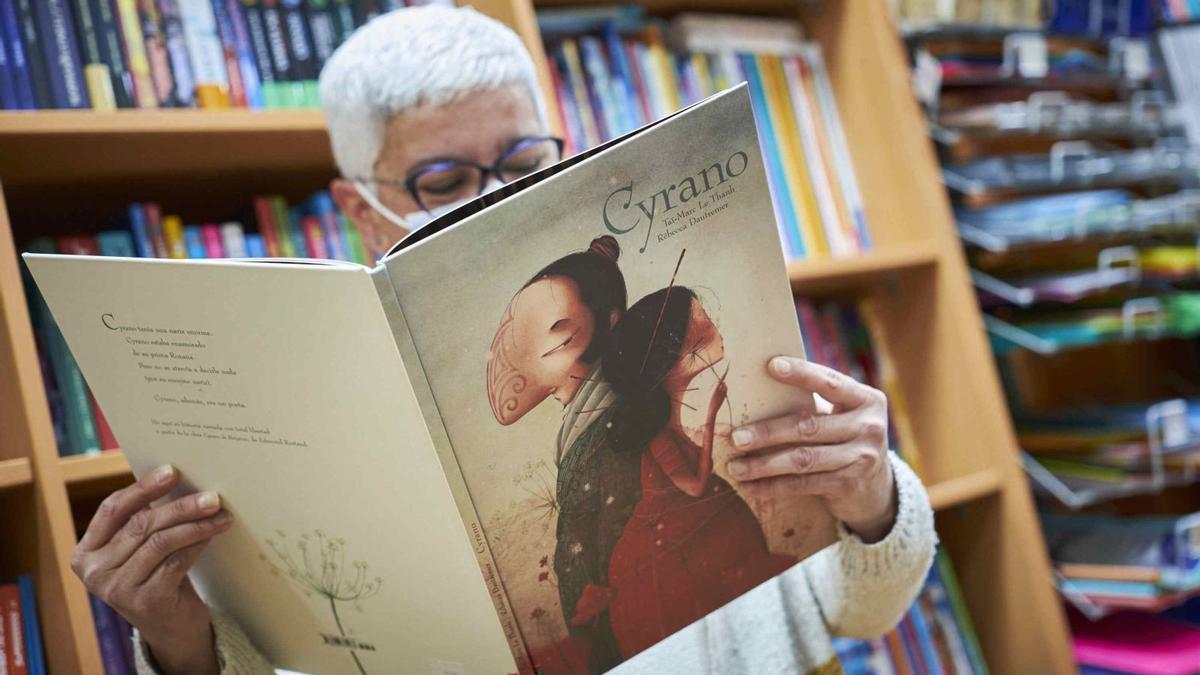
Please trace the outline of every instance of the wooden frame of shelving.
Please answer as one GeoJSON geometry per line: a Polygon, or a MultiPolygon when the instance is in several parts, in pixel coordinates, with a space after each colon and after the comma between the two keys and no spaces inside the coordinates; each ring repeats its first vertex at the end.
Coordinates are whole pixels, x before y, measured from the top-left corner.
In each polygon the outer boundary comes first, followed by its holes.
{"type": "MultiPolygon", "coordinates": [[[[687,9],[762,13],[799,21],[823,47],[864,198],[875,250],[852,259],[799,261],[788,266],[795,293],[811,297],[853,297],[870,301],[877,316],[874,339],[894,366],[907,407],[916,464],[936,509],[939,535],[950,552],[989,665],[994,673],[1073,673],[1067,630],[999,383],[922,116],[913,97],[903,48],[881,0],[831,0],[821,3],[774,0],[692,2],[653,0],[645,3],[651,12],[665,14],[687,9]]],[[[234,207],[265,191],[299,197],[325,182],[334,172],[321,114],[313,111],[122,111],[108,114],[50,111],[0,114],[0,542],[0,577],[34,571],[50,668],[55,673],[102,673],[98,645],[85,591],[68,567],[77,532],[86,526],[72,512],[87,512],[104,492],[132,479],[121,453],[58,458],[14,245],[39,234],[55,234],[106,221],[128,203],[151,194],[187,217],[234,207]]],[[[550,90],[533,10],[536,5],[577,4],[579,0],[481,0],[468,3],[515,28],[536,57],[544,90],[550,90]]]]}

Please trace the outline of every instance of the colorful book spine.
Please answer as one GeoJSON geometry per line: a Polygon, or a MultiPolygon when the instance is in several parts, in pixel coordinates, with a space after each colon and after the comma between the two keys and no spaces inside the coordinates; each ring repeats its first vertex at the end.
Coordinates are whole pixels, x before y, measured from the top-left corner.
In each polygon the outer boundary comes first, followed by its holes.
{"type": "Polygon", "coordinates": [[[292,244],[295,258],[310,258],[315,256],[310,251],[304,224],[304,215],[301,209],[297,207],[287,207],[285,202],[283,216],[292,244]]]}
{"type": "MultiPolygon", "coordinates": [[[[30,288],[31,312],[35,327],[44,339],[52,369],[63,400],[66,441],[65,447],[60,447],[61,456],[100,452],[99,442],[86,383],[62,334],[40,294],[34,288],[30,288]]],[[[31,242],[27,250],[37,253],[61,253],[50,238],[40,238],[31,242]]]]}
{"type": "Polygon", "coordinates": [[[121,37],[121,27],[116,13],[117,9],[112,0],[88,0],[103,60],[108,67],[113,95],[118,108],[132,108],[135,104],[131,77],[126,62],[121,37]]]}
{"type": "Polygon", "coordinates": [[[161,209],[158,204],[152,202],[143,204],[147,231],[153,244],[154,256],[160,258],[166,258],[171,257],[171,252],[167,242],[162,223],[161,209]]]}
{"type": "Polygon", "coordinates": [[[624,124],[620,114],[620,105],[614,94],[614,85],[598,39],[592,36],[584,35],[579,38],[578,46],[586,84],[597,118],[597,125],[602,140],[606,141],[616,137],[624,131],[624,124]]]}
{"type": "Polygon", "coordinates": [[[365,265],[374,265],[374,261],[366,248],[360,232],[356,226],[351,223],[343,214],[339,213],[337,216],[339,224],[339,228],[348,246],[351,258],[355,262],[365,265]]]}
{"type": "Polygon", "coordinates": [[[265,36],[269,51],[274,84],[267,94],[268,107],[295,108],[301,107],[302,99],[302,85],[300,97],[296,95],[295,70],[290,53],[287,34],[280,5],[280,0],[261,0],[261,6],[257,0],[243,0],[249,16],[250,8],[260,9],[265,36]]]}
{"type": "Polygon", "coordinates": [[[290,222],[287,201],[279,195],[269,198],[271,209],[272,221],[275,227],[280,256],[289,258],[302,257],[299,252],[290,222]]]}
{"type": "Polygon", "coordinates": [[[327,62],[337,45],[337,32],[333,10],[330,0],[305,0],[304,11],[308,21],[308,27],[319,71],[320,67],[327,62]]]}
{"type": "Polygon", "coordinates": [[[246,257],[251,258],[265,258],[269,256],[263,242],[263,236],[257,233],[248,233],[245,235],[246,257]]]}
{"type": "Polygon", "coordinates": [[[132,671],[131,665],[125,661],[125,655],[121,645],[124,638],[120,633],[120,627],[116,620],[116,614],[113,609],[94,596],[89,595],[89,599],[96,629],[105,675],[122,675],[132,671]]]}
{"type": "Polygon", "coordinates": [[[183,227],[183,236],[186,253],[186,257],[192,259],[204,259],[208,257],[205,246],[205,242],[201,226],[188,225],[183,227]]]}
{"type": "Polygon", "coordinates": [[[74,10],[72,15],[75,21],[75,32],[78,37],[81,60],[84,70],[84,82],[92,107],[98,110],[115,107],[115,98],[108,64],[102,55],[98,32],[93,16],[91,0],[74,0],[73,4],[74,10]],[[104,104],[111,103],[111,107],[104,104]]]}
{"type": "Polygon", "coordinates": [[[5,25],[0,21],[0,109],[7,110],[16,110],[20,109],[15,83],[15,72],[11,62],[11,51],[7,44],[12,40],[8,35],[5,25]]]}
{"type": "Polygon", "coordinates": [[[43,649],[42,639],[32,577],[27,574],[18,578],[18,583],[20,590],[21,606],[26,648],[26,655],[30,675],[43,675],[47,673],[43,649]]]}
{"type": "Polygon", "coordinates": [[[137,257],[146,258],[155,257],[154,248],[147,229],[145,209],[141,204],[133,203],[127,209],[127,217],[134,242],[137,257]]]}
{"type": "Polygon", "coordinates": [[[321,221],[318,217],[312,215],[300,216],[300,225],[302,230],[307,251],[307,257],[326,259],[331,258],[326,242],[321,221]]]}
{"type": "Polygon", "coordinates": [[[138,108],[154,108],[158,106],[148,58],[144,42],[139,13],[136,0],[115,0],[123,42],[123,52],[131,83],[134,99],[138,108]]]}
{"type": "Polygon", "coordinates": [[[280,257],[284,255],[278,236],[278,228],[275,222],[275,211],[271,197],[256,197],[253,201],[253,205],[260,236],[263,242],[265,250],[265,256],[272,257],[280,257]]]}
{"type": "Polygon", "coordinates": [[[308,201],[308,211],[319,220],[324,241],[326,245],[327,253],[326,257],[343,260],[350,260],[349,253],[337,220],[337,210],[329,193],[324,191],[314,194],[308,201]]]}
{"type": "Polygon", "coordinates": [[[17,104],[16,109],[30,110],[37,107],[26,49],[22,36],[21,25],[17,11],[16,0],[0,0],[0,25],[7,50],[9,66],[12,72],[14,92],[17,104]]]}
{"type": "Polygon", "coordinates": [[[754,116],[761,130],[760,141],[767,170],[768,183],[780,228],[790,256],[800,258],[808,253],[800,236],[800,230],[795,211],[791,207],[793,202],[787,181],[783,179],[782,161],[778,152],[778,146],[772,139],[778,138],[771,115],[769,115],[765,89],[753,55],[744,54],[738,57],[743,75],[749,86],[754,116]]]}
{"type": "MultiPolygon", "coordinates": [[[[154,95],[160,106],[169,107],[181,104],[175,91],[176,81],[171,60],[171,42],[168,37],[167,26],[159,9],[158,0],[137,0],[137,9],[140,22],[142,41],[146,55],[154,95]]],[[[178,34],[178,16],[173,14],[172,19],[175,23],[173,27],[178,34]]],[[[186,67],[185,78],[190,75],[190,64],[182,64],[186,67]]],[[[172,4],[168,11],[174,11],[172,4]]],[[[191,86],[185,83],[186,88],[191,86]]]]}
{"type": "Polygon", "coordinates": [[[21,40],[25,48],[25,52],[36,109],[48,109],[54,107],[53,95],[50,88],[50,81],[41,38],[34,9],[34,0],[15,0],[21,40]]]}
{"type": "Polygon", "coordinates": [[[351,0],[332,0],[331,8],[334,25],[335,37],[335,47],[340,45],[352,34],[356,27],[354,17],[353,8],[351,0]]]}
{"type": "Polygon", "coordinates": [[[20,588],[17,584],[5,583],[0,585],[0,633],[3,637],[3,645],[0,645],[0,660],[5,661],[7,672],[11,675],[28,675],[30,674],[21,601],[20,588]]]}
{"type": "Polygon", "coordinates": [[[250,108],[246,82],[244,81],[238,43],[231,16],[228,11],[225,0],[210,0],[219,43],[225,66],[228,89],[229,102],[231,106],[239,108],[250,108]]]}
{"type": "Polygon", "coordinates": [[[225,11],[233,36],[242,83],[245,91],[246,105],[252,109],[260,109],[264,108],[263,75],[258,63],[268,63],[259,59],[265,58],[269,60],[269,55],[265,50],[261,56],[256,56],[258,47],[255,43],[246,18],[244,9],[239,0],[214,0],[225,3],[225,11]]]}
{"type": "Polygon", "coordinates": [[[603,139],[601,129],[597,123],[597,116],[593,107],[577,45],[573,39],[564,39],[560,46],[562,62],[565,66],[564,72],[570,87],[573,99],[579,112],[585,145],[585,149],[593,147],[601,143],[603,139]]]}
{"type": "Polygon", "coordinates": [[[316,83],[320,68],[312,38],[304,12],[302,0],[279,0],[281,14],[294,75],[293,90],[293,98],[298,102],[296,107],[307,108],[319,108],[319,100],[317,96],[316,83]]]}
{"type": "Polygon", "coordinates": [[[199,107],[207,109],[221,109],[230,107],[229,81],[227,69],[211,0],[177,0],[188,53],[190,58],[196,87],[196,102],[199,107]]]}
{"type": "Polygon", "coordinates": [[[41,44],[48,74],[54,107],[64,109],[83,109],[90,105],[84,80],[81,56],[77,43],[78,39],[68,0],[43,0],[34,3],[37,27],[43,37],[41,44]]]}
{"type": "Polygon", "coordinates": [[[185,237],[185,230],[181,218],[174,215],[169,215],[162,218],[162,231],[167,251],[167,257],[174,259],[187,259],[189,255],[188,247],[185,237]]]}
{"type": "Polygon", "coordinates": [[[273,50],[265,24],[263,10],[258,0],[228,0],[239,5],[240,13],[254,58],[261,88],[261,108],[276,108],[281,107],[279,99],[279,87],[273,62],[273,50]]]}
{"type": "Polygon", "coordinates": [[[223,245],[220,226],[216,224],[206,224],[201,227],[205,257],[210,258],[222,258],[226,257],[223,245]]]}

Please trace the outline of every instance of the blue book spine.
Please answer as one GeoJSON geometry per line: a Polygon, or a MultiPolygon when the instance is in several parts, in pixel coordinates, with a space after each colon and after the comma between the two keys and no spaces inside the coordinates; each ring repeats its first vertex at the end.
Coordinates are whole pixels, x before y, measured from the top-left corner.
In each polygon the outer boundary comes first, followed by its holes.
{"type": "Polygon", "coordinates": [[[310,212],[319,219],[330,256],[335,259],[344,260],[350,260],[348,248],[343,238],[337,219],[337,209],[329,193],[323,191],[315,194],[310,198],[308,206],[310,212]]]}
{"type": "Polygon", "coordinates": [[[932,675],[942,675],[944,671],[933,640],[932,634],[923,614],[921,613],[919,603],[914,601],[908,613],[911,618],[918,648],[926,665],[926,671],[932,675]]]}
{"type": "Polygon", "coordinates": [[[245,235],[246,255],[250,258],[263,258],[267,257],[265,247],[261,235],[256,233],[248,233],[245,235]]]}
{"type": "Polygon", "coordinates": [[[10,70],[16,103],[15,109],[35,109],[36,105],[25,49],[21,35],[20,25],[14,0],[0,0],[0,33],[3,37],[4,44],[0,49],[6,49],[8,66],[10,70]]]}
{"type": "Polygon", "coordinates": [[[141,203],[133,203],[128,208],[128,217],[138,257],[145,258],[155,258],[153,243],[148,232],[145,212],[141,203]]]}
{"type": "Polygon", "coordinates": [[[0,109],[9,110],[21,109],[16,93],[14,69],[10,61],[11,57],[11,49],[7,46],[11,40],[3,23],[0,21],[0,109]]]}
{"type": "Polygon", "coordinates": [[[739,55],[738,60],[744,77],[750,88],[753,115],[760,130],[760,143],[767,170],[768,182],[780,229],[790,256],[798,258],[804,257],[805,252],[796,215],[792,207],[793,202],[785,180],[781,161],[774,140],[776,136],[768,111],[763,84],[752,55],[739,55]]]}
{"type": "Polygon", "coordinates": [[[224,2],[225,6],[224,13],[228,20],[237,56],[238,64],[246,94],[248,107],[252,109],[263,109],[264,102],[261,73],[241,2],[237,0],[214,0],[215,4],[224,2]]]}
{"type": "Polygon", "coordinates": [[[118,257],[138,257],[133,237],[129,231],[121,230],[114,230],[97,233],[96,238],[100,255],[118,257]]]}
{"type": "Polygon", "coordinates": [[[37,27],[42,37],[43,55],[46,61],[51,93],[55,107],[65,109],[84,109],[90,106],[82,71],[81,57],[73,19],[67,0],[47,0],[34,3],[37,27]]]}
{"type": "Polygon", "coordinates": [[[603,35],[616,82],[622,110],[625,120],[626,128],[632,130],[640,127],[648,122],[643,117],[642,111],[634,85],[633,71],[618,31],[614,22],[606,22],[603,35]]]}
{"type": "Polygon", "coordinates": [[[189,107],[193,105],[196,84],[189,52],[187,46],[181,12],[176,0],[159,0],[159,13],[162,24],[162,29],[174,79],[173,88],[170,104],[177,107],[189,107]]]}
{"type": "Polygon", "coordinates": [[[189,225],[184,227],[184,237],[187,254],[190,259],[203,259],[207,257],[202,230],[200,226],[189,225]]]}
{"type": "Polygon", "coordinates": [[[132,671],[130,664],[126,663],[119,626],[116,620],[116,614],[114,610],[94,596],[89,595],[89,599],[96,629],[105,675],[122,675],[132,671]]]}
{"type": "Polygon", "coordinates": [[[131,108],[135,106],[132,79],[126,64],[122,39],[121,27],[117,18],[115,5],[108,0],[88,0],[101,54],[110,71],[111,80],[117,107],[122,108],[131,108]]]}
{"type": "Polygon", "coordinates": [[[26,655],[29,675],[46,675],[46,669],[39,621],[32,577],[27,574],[19,577],[18,584],[20,589],[21,605],[26,643],[26,655]]]}
{"type": "Polygon", "coordinates": [[[30,75],[31,85],[34,93],[35,109],[52,109],[55,105],[53,95],[50,87],[48,69],[42,46],[44,40],[41,36],[34,6],[34,0],[15,0],[20,32],[30,75]]]}
{"type": "Polygon", "coordinates": [[[296,257],[299,258],[308,258],[313,256],[308,249],[307,242],[302,229],[303,212],[300,207],[292,207],[287,209],[288,219],[288,231],[292,239],[296,257]]]}

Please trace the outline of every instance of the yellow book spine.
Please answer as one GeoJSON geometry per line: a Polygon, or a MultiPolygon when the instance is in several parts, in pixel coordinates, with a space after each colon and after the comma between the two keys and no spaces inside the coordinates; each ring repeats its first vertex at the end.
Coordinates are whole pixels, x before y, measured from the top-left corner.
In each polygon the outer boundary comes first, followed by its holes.
{"type": "Polygon", "coordinates": [[[175,259],[187,259],[188,256],[184,239],[183,226],[181,218],[175,215],[163,216],[162,225],[164,237],[167,244],[169,257],[175,259]]]}
{"type": "Polygon", "coordinates": [[[89,96],[93,109],[99,112],[111,112],[116,110],[116,103],[108,66],[104,64],[89,64],[84,67],[84,74],[89,96]]]}
{"type": "Polygon", "coordinates": [[[677,111],[683,106],[679,94],[679,85],[670,55],[664,47],[661,35],[656,28],[652,27],[647,30],[647,41],[650,55],[659,84],[669,111],[668,113],[677,111]]]}
{"type": "Polygon", "coordinates": [[[137,106],[141,108],[156,108],[158,104],[154,91],[149,64],[141,30],[141,24],[135,0],[116,0],[129,72],[133,80],[137,106]]]}
{"type": "Polygon", "coordinates": [[[706,97],[716,93],[717,89],[714,89],[712,75],[709,68],[707,57],[704,54],[694,53],[691,57],[692,65],[695,72],[700,87],[699,91],[700,97],[706,97]]]}
{"type": "Polygon", "coordinates": [[[830,252],[807,165],[799,139],[799,134],[787,89],[780,59],[774,55],[756,55],[756,61],[763,80],[768,109],[777,137],[775,141],[782,155],[784,173],[794,206],[800,219],[800,229],[808,257],[827,257],[830,252]]]}
{"type": "Polygon", "coordinates": [[[590,99],[585,81],[585,75],[577,45],[573,39],[565,39],[561,45],[570,80],[572,92],[578,107],[586,143],[588,148],[594,147],[601,142],[600,133],[595,121],[595,114],[590,99]]]}

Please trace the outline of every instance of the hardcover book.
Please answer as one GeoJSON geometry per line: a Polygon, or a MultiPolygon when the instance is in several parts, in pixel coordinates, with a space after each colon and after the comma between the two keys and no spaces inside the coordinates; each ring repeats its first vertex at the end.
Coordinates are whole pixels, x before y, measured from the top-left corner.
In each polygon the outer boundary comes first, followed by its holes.
{"type": "Polygon", "coordinates": [[[213,542],[191,574],[205,600],[236,618],[276,666],[307,672],[600,673],[631,659],[836,540],[835,522],[821,501],[775,484],[751,491],[727,475],[731,426],[812,406],[812,396],[771,380],[764,368],[771,355],[804,353],[747,92],[741,85],[649,126],[530,175],[452,211],[401,242],[375,268],[340,262],[192,261],[26,255],[26,260],[138,476],[163,462],[178,466],[188,489],[215,490],[235,517],[234,528],[213,542]]]}

